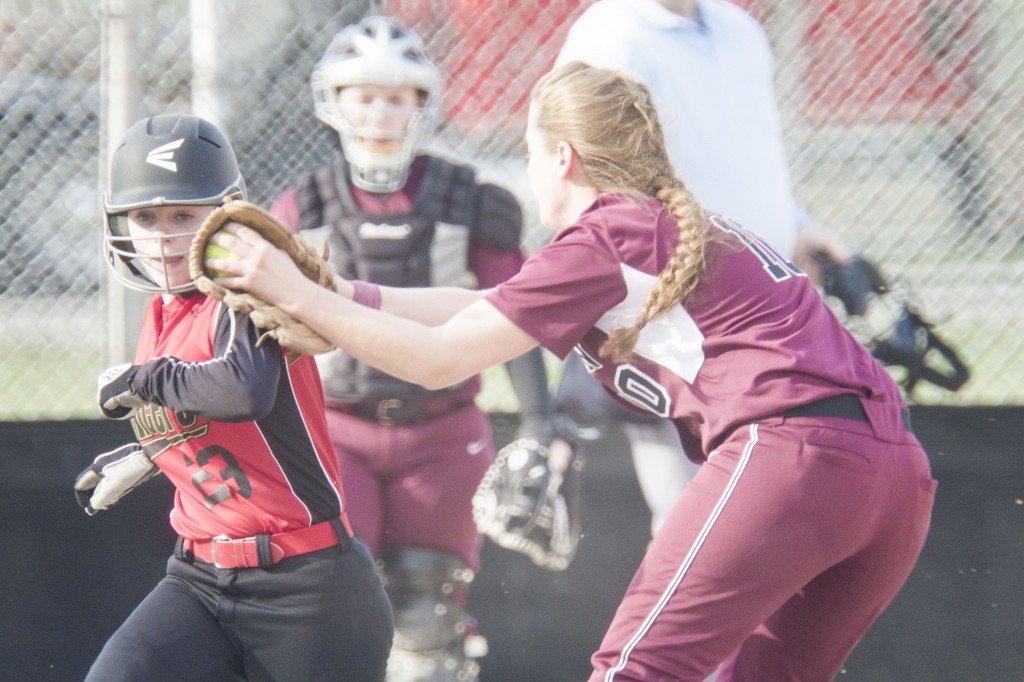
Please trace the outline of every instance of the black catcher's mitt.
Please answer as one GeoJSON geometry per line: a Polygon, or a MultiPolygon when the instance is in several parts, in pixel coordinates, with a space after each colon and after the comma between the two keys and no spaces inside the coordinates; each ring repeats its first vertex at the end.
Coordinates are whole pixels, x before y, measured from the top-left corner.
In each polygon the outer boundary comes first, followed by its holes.
{"type": "Polygon", "coordinates": [[[472,499],[473,517],[479,531],[500,546],[525,554],[538,566],[554,571],[565,570],[573,560],[581,534],[580,513],[580,476],[584,461],[575,448],[564,472],[553,470],[548,458],[548,448],[531,439],[521,438],[502,448],[482,479],[472,499]]]}
{"type": "Polygon", "coordinates": [[[190,273],[200,291],[207,295],[222,301],[233,310],[250,316],[256,326],[267,331],[265,335],[276,339],[282,347],[297,353],[308,354],[324,353],[334,349],[334,345],[300,322],[249,293],[229,290],[212,281],[216,274],[209,272],[205,264],[209,239],[228,222],[237,222],[251,228],[272,244],[287,253],[305,276],[331,291],[335,290],[332,268],[326,259],[328,254],[318,255],[314,248],[273,215],[254,204],[240,200],[230,200],[214,210],[206,219],[194,237],[189,254],[190,273]]]}
{"type": "Polygon", "coordinates": [[[848,330],[884,364],[904,368],[906,377],[901,382],[908,398],[912,398],[915,387],[922,380],[951,392],[959,390],[970,377],[970,372],[954,348],[943,341],[933,330],[934,324],[925,320],[913,298],[911,287],[906,282],[887,279],[875,265],[861,255],[856,255],[848,265],[841,265],[819,253],[818,260],[823,269],[825,297],[835,297],[842,305],[833,307],[848,330]]]}

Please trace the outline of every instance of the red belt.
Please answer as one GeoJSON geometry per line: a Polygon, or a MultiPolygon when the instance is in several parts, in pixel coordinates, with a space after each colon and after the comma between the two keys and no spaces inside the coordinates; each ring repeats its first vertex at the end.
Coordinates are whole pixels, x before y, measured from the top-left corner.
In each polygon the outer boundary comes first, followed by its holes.
{"type": "MultiPolygon", "coordinates": [[[[236,539],[217,537],[204,541],[197,541],[181,538],[180,545],[186,556],[196,557],[219,568],[268,568],[284,558],[316,551],[337,545],[343,541],[335,527],[335,520],[330,520],[307,527],[280,533],[259,535],[236,539]]],[[[340,526],[347,535],[345,542],[353,536],[346,514],[340,516],[340,526]]]]}

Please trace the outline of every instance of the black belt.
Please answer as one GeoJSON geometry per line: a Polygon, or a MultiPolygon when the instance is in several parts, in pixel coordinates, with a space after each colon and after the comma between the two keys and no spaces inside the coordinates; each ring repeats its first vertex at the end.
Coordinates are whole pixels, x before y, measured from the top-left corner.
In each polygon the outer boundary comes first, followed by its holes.
{"type": "MultiPolygon", "coordinates": [[[[826,398],[810,403],[791,408],[782,413],[784,417],[834,417],[854,420],[869,423],[869,419],[859,398],[850,394],[844,394],[826,398]]],[[[907,431],[912,433],[909,410],[901,408],[901,418],[907,431]]]]}
{"type": "Polygon", "coordinates": [[[848,394],[827,397],[811,403],[791,408],[782,413],[784,417],[836,417],[868,422],[868,418],[859,399],[855,396],[848,394]]]}
{"type": "Polygon", "coordinates": [[[330,408],[387,426],[400,425],[408,425],[422,422],[435,417],[450,413],[474,403],[473,397],[440,397],[409,401],[398,399],[386,399],[378,401],[358,403],[332,403],[330,408]]]}

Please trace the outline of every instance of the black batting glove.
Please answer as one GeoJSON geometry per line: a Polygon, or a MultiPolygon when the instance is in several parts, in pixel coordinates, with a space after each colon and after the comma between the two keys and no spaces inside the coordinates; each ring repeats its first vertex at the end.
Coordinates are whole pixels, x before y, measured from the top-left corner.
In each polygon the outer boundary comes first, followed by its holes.
{"type": "Polygon", "coordinates": [[[147,403],[134,392],[132,382],[140,367],[125,363],[109,368],[98,377],[98,384],[97,401],[104,416],[108,418],[122,420],[130,418],[136,408],[147,403]]]}
{"type": "Polygon", "coordinates": [[[93,515],[98,511],[110,507],[133,489],[158,473],[158,469],[144,452],[138,443],[130,443],[97,456],[91,465],[81,472],[75,480],[74,487],[77,502],[89,515],[93,515]]]}

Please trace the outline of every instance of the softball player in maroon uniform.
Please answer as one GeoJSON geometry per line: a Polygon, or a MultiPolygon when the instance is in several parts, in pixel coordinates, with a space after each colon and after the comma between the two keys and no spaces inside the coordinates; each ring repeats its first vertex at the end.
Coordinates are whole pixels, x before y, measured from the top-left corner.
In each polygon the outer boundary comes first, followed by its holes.
{"type": "Polygon", "coordinates": [[[133,366],[116,367],[101,378],[100,403],[106,417],[130,418],[142,452],[176,487],[170,523],[181,538],[164,578],[112,636],[90,670],[88,680],[169,680],[382,680],[393,633],[390,606],[365,545],[351,538],[338,464],[328,436],[319,374],[312,357],[288,355],[274,340],[264,339],[248,318],[197,292],[188,274],[187,254],[192,237],[204,218],[226,197],[244,196],[244,185],[229,142],[214,125],[193,116],[161,115],[140,121],[129,129],[112,159],[110,191],[105,197],[107,262],[121,281],[133,288],[157,293],[148,304],[133,366]]]}
{"type": "Polygon", "coordinates": [[[222,281],[269,298],[352,353],[410,381],[441,387],[540,344],[563,357],[575,347],[599,381],[622,402],[672,420],[702,467],[654,538],[593,660],[592,680],[703,680],[721,664],[717,680],[832,680],[849,652],[906,581],[927,534],[935,486],[926,454],[910,431],[900,393],[888,374],[839,324],[803,273],[728,219],[704,213],[667,161],[660,125],[646,88],[621,74],[573,62],[548,74],[533,91],[527,135],[530,179],[544,223],[559,231],[553,241],[532,256],[517,276],[489,292],[381,289],[382,313],[339,296],[305,281],[288,259],[244,228],[219,240],[243,260],[212,259],[209,264],[237,274],[222,281]]]}

